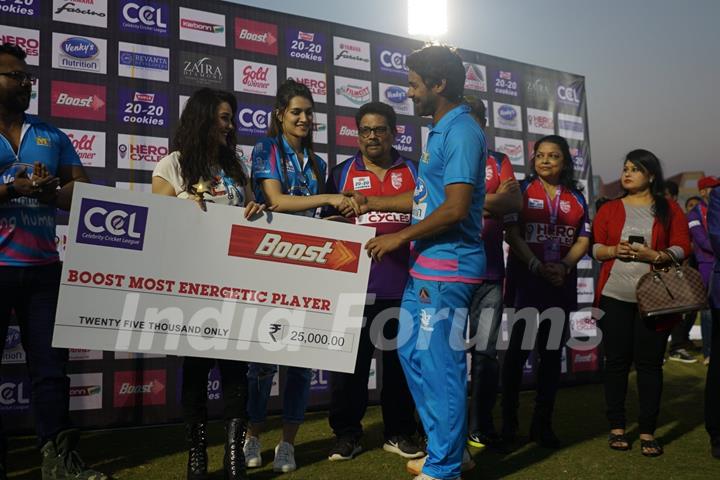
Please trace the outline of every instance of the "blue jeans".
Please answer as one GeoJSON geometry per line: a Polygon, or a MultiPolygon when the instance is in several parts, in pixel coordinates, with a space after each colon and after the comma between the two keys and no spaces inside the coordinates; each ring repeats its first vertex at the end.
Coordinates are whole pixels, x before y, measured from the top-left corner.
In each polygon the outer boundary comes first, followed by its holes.
{"type": "MultiPolygon", "coordinates": [[[[60,262],[49,265],[26,267],[0,267],[0,337],[3,341],[0,345],[0,354],[7,334],[11,310],[15,311],[20,330],[22,345],[26,352],[27,364],[31,383],[30,406],[40,446],[55,438],[58,433],[70,427],[69,414],[69,380],[65,373],[68,360],[68,350],[51,347],[61,274],[60,262]]],[[[0,443],[3,439],[2,426],[0,422],[0,443]]]]}
{"type": "Polygon", "coordinates": [[[495,432],[492,416],[492,411],[496,403],[499,380],[499,365],[497,357],[497,343],[503,312],[502,283],[497,281],[487,281],[477,287],[472,298],[469,320],[469,332],[472,345],[471,352],[471,385],[468,429],[470,433],[491,434],[495,432]]]}
{"type": "Polygon", "coordinates": [[[398,345],[400,360],[419,415],[428,437],[427,458],[423,468],[423,473],[437,479],[454,479],[460,476],[462,459],[467,432],[467,368],[464,335],[471,298],[477,285],[455,282],[443,282],[422,280],[411,277],[406,285],[401,307],[398,345]]]}
{"type": "Polygon", "coordinates": [[[711,356],[712,332],[712,315],[710,309],[700,311],[701,319],[702,352],[705,359],[711,356]]]}
{"type": "MultiPolygon", "coordinates": [[[[287,377],[283,394],[283,422],[289,424],[301,424],[304,420],[305,411],[308,402],[312,373],[312,369],[297,367],[287,367],[287,377]]],[[[267,414],[267,405],[270,395],[274,376],[278,369],[277,365],[254,363],[249,363],[248,372],[248,414],[251,425],[265,422],[267,414]]]]}

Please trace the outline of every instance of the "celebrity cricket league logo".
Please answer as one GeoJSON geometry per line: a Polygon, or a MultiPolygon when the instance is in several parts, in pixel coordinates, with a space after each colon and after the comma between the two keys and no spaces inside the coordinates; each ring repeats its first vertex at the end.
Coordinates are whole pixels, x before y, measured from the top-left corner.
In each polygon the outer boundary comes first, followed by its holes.
{"type": "Polygon", "coordinates": [[[286,232],[237,225],[233,225],[231,231],[228,254],[231,256],[332,270],[354,273],[358,271],[359,258],[361,249],[360,243],[286,232]]]}

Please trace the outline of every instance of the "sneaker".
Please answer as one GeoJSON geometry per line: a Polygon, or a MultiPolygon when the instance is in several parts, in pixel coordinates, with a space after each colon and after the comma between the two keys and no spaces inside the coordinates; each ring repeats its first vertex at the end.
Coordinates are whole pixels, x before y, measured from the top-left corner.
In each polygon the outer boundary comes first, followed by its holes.
{"type": "Polygon", "coordinates": [[[487,434],[480,432],[475,432],[468,436],[467,444],[472,447],[477,448],[499,448],[502,443],[502,439],[497,433],[493,432],[487,434]]]}
{"type": "Polygon", "coordinates": [[[273,472],[279,472],[286,473],[294,471],[297,467],[294,456],[294,446],[288,442],[282,441],[275,447],[275,457],[273,463],[273,472]]]}
{"type": "Polygon", "coordinates": [[[362,451],[362,447],[359,442],[359,441],[352,437],[338,437],[335,442],[329,453],[328,458],[329,461],[336,461],[351,460],[362,451]]]}
{"type": "Polygon", "coordinates": [[[77,452],[74,448],[79,439],[79,430],[73,429],[63,431],[59,433],[54,441],[49,441],[41,448],[42,458],[41,472],[42,474],[42,480],[109,480],[109,477],[100,472],[87,468],[77,452]]]}
{"type": "Polygon", "coordinates": [[[697,358],[689,354],[686,350],[681,348],[673,351],[668,355],[670,360],[684,363],[688,363],[688,364],[697,362],[697,358]]]}
{"type": "Polygon", "coordinates": [[[262,466],[261,448],[261,444],[258,437],[252,436],[247,436],[244,443],[243,450],[245,458],[245,463],[247,468],[258,468],[262,466]]]}
{"type": "MultiPolygon", "coordinates": [[[[417,477],[423,475],[422,472],[427,456],[427,455],[417,459],[409,460],[406,464],[406,471],[411,474],[417,477]]],[[[467,449],[464,449],[461,470],[463,473],[474,469],[476,466],[475,462],[467,449]]],[[[432,478],[431,476],[426,478],[432,478]]]]}
{"type": "Polygon", "coordinates": [[[383,446],[383,450],[400,455],[404,458],[411,459],[419,458],[425,455],[425,453],[410,436],[401,435],[391,437],[386,440],[383,446]]]}

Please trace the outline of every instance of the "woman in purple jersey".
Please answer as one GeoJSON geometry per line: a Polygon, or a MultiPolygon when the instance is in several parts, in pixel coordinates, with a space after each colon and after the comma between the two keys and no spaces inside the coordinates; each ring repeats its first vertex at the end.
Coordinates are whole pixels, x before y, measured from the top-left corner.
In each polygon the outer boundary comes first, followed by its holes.
{"type": "Polygon", "coordinates": [[[589,227],[585,202],[574,181],[572,159],[567,141],[560,136],[552,135],[540,139],[535,145],[530,177],[522,182],[523,206],[519,216],[506,216],[507,227],[506,240],[512,249],[508,263],[508,283],[506,304],[515,307],[516,311],[529,307],[539,310],[529,316],[520,314],[509,317],[511,336],[502,371],[503,395],[502,399],[503,421],[503,436],[508,443],[514,442],[518,426],[519,391],[524,367],[535,342],[540,360],[537,372],[537,394],[530,433],[530,439],[547,448],[558,448],[560,443],[552,428],[552,415],[561,372],[562,350],[568,314],[577,308],[576,265],[589,249],[589,227]],[[535,328],[538,313],[543,321],[535,328]]]}

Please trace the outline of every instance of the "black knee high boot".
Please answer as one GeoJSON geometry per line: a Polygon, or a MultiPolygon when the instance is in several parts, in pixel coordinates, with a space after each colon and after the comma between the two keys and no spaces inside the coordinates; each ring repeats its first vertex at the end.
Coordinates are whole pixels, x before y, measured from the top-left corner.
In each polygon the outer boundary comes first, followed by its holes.
{"type": "Polygon", "coordinates": [[[207,480],[207,466],[208,462],[207,451],[207,431],[205,423],[197,423],[193,424],[186,424],[186,435],[188,447],[187,480],[207,480]]]}
{"type": "Polygon", "coordinates": [[[244,480],[248,478],[246,473],[245,458],[243,449],[246,433],[246,424],[244,420],[236,418],[226,421],[225,430],[226,428],[226,436],[224,462],[224,480],[244,480]]]}

